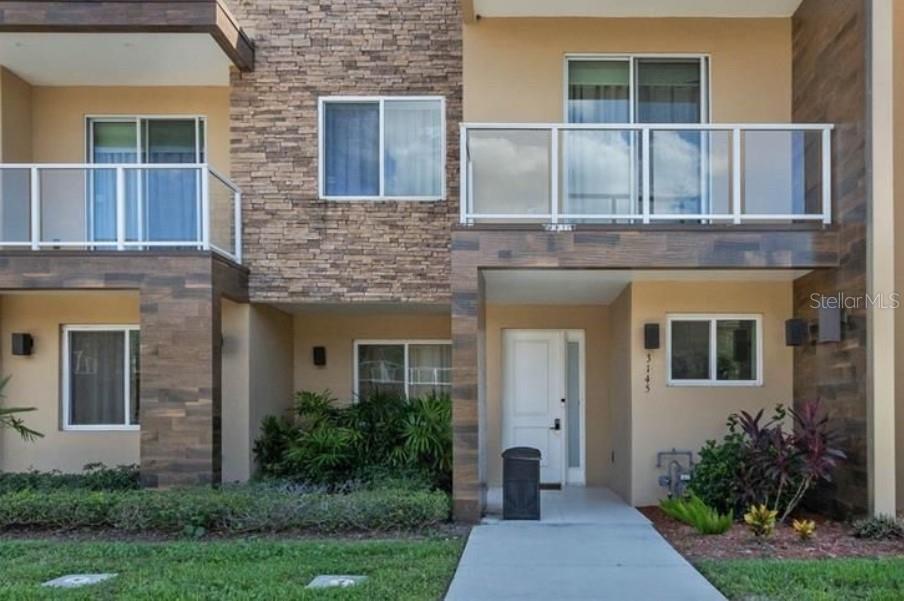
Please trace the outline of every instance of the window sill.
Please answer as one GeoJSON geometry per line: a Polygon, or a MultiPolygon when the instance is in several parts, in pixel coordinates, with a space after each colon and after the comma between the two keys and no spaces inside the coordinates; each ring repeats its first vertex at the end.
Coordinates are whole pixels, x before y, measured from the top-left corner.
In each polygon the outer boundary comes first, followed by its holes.
{"type": "Polygon", "coordinates": [[[70,425],[66,425],[61,429],[68,432],[95,432],[114,431],[135,432],[140,431],[140,425],[86,425],[82,426],[70,425]]]}
{"type": "Polygon", "coordinates": [[[666,385],[670,387],[684,388],[691,387],[723,387],[727,388],[750,387],[763,387],[763,381],[720,381],[698,380],[676,381],[669,380],[666,385]]]}
{"type": "Polygon", "coordinates": [[[441,202],[446,200],[446,197],[440,196],[410,197],[386,196],[374,196],[370,197],[364,196],[326,196],[320,195],[317,200],[328,202],[441,202]]]}

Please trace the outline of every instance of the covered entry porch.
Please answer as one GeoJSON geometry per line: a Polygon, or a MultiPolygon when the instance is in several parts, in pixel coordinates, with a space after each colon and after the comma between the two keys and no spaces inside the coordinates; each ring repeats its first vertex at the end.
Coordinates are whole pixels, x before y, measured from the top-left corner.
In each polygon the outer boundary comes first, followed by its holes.
{"type": "Polygon", "coordinates": [[[513,446],[529,446],[542,450],[543,519],[569,521],[569,512],[593,521],[592,510],[614,502],[627,507],[653,505],[670,491],[660,479],[670,473],[658,454],[676,449],[690,453],[677,457],[686,470],[706,440],[723,436],[728,415],[742,410],[753,412],[793,401],[794,349],[786,344],[784,323],[794,316],[794,282],[809,270],[692,270],[482,269],[479,352],[476,362],[480,373],[478,459],[479,486],[484,499],[481,515],[492,516],[499,511],[503,478],[502,451],[513,446]],[[653,341],[645,338],[646,325],[659,329],[653,341]]]}
{"type": "MultiPolygon", "coordinates": [[[[617,494],[607,487],[568,485],[558,489],[541,490],[541,523],[558,524],[619,524],[650,525],[649,520],[638,511],[629,505],[617,494]]],[[[496,523],[501,520],[503,499],[501,487],[488,488],[486,512],[483,523],[496,523]]]]}

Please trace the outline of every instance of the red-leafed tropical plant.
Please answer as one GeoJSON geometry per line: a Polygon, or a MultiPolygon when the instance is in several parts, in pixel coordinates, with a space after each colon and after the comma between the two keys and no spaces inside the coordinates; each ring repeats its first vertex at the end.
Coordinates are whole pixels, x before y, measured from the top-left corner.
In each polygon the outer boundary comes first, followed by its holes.
{"type": "Polygon", "coordinates": [[[800,503],[808,491],[819,481],[830,481],[834,470],[847,456],[837,447],[835,437],[829,425],[829,417],[821,408],[818,400],[801,403],[797,409],[787,409],[781,405],[777,406],[771,418],[765,419],[762,409],[754,415],[744,412],[730,416],[728,421],[729,433],[721,444],[710,441],[701,453],[701,462],[696,469],[690,489],[714,506],[741,508],[762,505],[777,512],[783,522],[800,503]],[[729,478],[732,483],[728,484],[723,480],[716,485],[715,475],[729,478]]]}

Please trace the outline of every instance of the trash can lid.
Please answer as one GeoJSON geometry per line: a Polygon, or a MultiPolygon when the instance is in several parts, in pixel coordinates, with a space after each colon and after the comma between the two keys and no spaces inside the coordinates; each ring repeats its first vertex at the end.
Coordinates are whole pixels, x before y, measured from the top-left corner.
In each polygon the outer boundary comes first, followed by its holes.
{"type": "Polygon", "coordinates": [[[516,459],[535,460],[539,461],[541,458],[541,452],[537,449],[530,447],[514,447],[507,449],[502,453],[502,457],[508,459],[516,459]]]}

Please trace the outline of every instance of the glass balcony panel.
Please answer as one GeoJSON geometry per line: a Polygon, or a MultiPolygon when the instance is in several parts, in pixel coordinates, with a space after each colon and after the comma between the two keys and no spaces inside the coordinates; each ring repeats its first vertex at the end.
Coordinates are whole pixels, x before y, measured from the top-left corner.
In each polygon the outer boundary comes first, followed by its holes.
{"type": "Polygon", "coordinates": [[[2,168],[0,172],[0,239],[4,242],[30,242],[31,215],[30,217],[31,170],[27,168],[2,168]]]}
{"type": "Polygon", "coordinates": [[[743,194],[742,211],[744,215],[818,215],[822,213],[822,162],[821,131],[780,131],[746,130],[742,138],[743,174],[743,194]]]}
{"type": "Polygon", "coordinates": [[[210,238],[211,245],[229,254],[235,254],[235,230],[234,191],[221,179],[211,174],[209,178],[210,238]]]}
{"type": "Polygon", "coordinates": [[[727,215],[731,213],[731,145],[731,131],[673,130],[655,130],[650,133],[650,155],[651,215],[727,215]]]}
{"type": "Polygon", "coordinates": [[[200,240],[201,186],[198,167],[134,168],[125,168],[126,178],[126,238],[130,241],[153,242],[177,242],[196,243],[200,240]]]}
{"type": "Polygon", "coordinates": [[[601,130],[579,129],[577,130],[561,130],[559,183],[560,189],[560,214],[570,216],[563,219],[574,222],[610,223],[630,220],[590,218],[584,219],[579,216],[620,215],[628,216],[639,213],[636,171],[638,164],[637,142],[640,136],[634,130],[601,130]]]}
{"type": "Polygon", "coordinates": [[[488,130],[470,130],[468,138],[468,150],[472,211],[476,217],[483,215],[512,215],[529,217],[535,215],[539,218],[551,214],[551,135],[549,130],[488,130]]]}
{"type": "Polygon", "coordinates": [[[97,228],[98,240],[106,239],[111,224],[115,234],[116,212],[115,197],[104,196],[100,202],[96,202],[92,205],[87,202],[92,177],[115,177],[115,169],[98,169],[98,174],[91,174],[87,168],[44,169],[39,169],[40,217],[40,242],[84,242],[92,240],[93,229],[97,228]]]}

